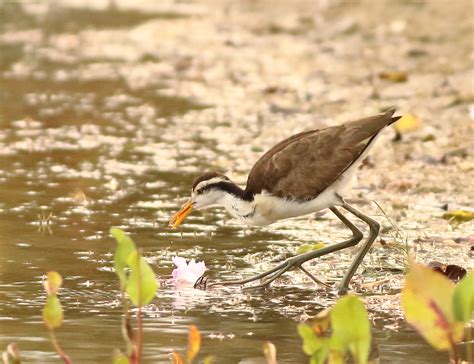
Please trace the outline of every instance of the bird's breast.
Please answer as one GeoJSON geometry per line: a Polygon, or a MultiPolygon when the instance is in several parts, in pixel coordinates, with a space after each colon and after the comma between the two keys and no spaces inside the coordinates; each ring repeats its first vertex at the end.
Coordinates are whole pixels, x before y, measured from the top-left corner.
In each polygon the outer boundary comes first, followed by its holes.
{"type": "Polygon", "coordinates": [[[255,196],[255,213],[252,219],[253,225],[268,225],[278,220],[305,215],[322,210],[328,207],[340,204],[340,199],[332,188],[328,188],[314,199],[306,201],[300,201],[292,199],[287,199],[276,197],[264,192],[255,196]]]}

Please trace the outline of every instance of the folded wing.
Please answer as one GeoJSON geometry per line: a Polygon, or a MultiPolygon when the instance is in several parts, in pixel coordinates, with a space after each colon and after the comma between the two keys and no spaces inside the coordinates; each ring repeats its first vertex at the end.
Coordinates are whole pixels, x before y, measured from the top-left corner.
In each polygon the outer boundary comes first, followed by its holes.
{"type": "Polygon", "coordinates": [[[328,128],[304,132],[293,136],[277,144],[266,153],[256,162],[249,175],[246,189],[247,193],[256,194],[265,190],[275,196],[282,198],[290,198],[298,200],[308,200],[316,197],[334,182],[354,163],[380,131],[386,126],[396,121],[399,117],[392,117],[395,110],[391,109],[386,113],[328,128]]]}

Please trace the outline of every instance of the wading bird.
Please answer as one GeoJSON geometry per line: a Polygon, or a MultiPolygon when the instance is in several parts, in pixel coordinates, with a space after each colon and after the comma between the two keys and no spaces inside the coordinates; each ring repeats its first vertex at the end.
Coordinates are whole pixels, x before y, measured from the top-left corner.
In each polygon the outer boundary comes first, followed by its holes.
{"type": "Polygon", "coordinates": [[[369,225],[369,234],[339,285],[339,294],[346,293],[351,279],[379,232],[379,224],[350,205],[343,199],[342,193],[382,130],[400,118],[393,116],[395,109],[390,109],[385,113],[335,126],[300,133],[283,140],[268,151],[256,162],[249,174],[246,188],[242,189],[223,174],[215,172],[209,172],[202,175],[193,182],[190,200],[183,205],[181,209],[172,216],[169,223],[172,228],[176,228],[192,210],[218,205],[224,206],[229,213],[246,225],[268,225],[278,220],[304,215],[328,208],[352,231],[353,236],[348,240],[289,258],[275,267],[252,278],[214,283],[219,285],[242,284],[262,279],[261,285],[254,287],[265,287],[285,272],[293,268],[299,268],[316,282],[320,282],[301,265],[305,262],[330,253],[356,245],[364,238],[362,232],[339,211],[339,206],[369,225]]]}

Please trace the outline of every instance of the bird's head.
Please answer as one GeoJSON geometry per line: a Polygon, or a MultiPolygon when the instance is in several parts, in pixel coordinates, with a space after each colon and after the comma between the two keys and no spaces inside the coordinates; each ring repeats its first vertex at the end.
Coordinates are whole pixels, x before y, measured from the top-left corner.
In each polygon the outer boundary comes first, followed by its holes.
{"type": "Polygon", "coordinates": [[[195,179],[192,185],[191,197],[181,208],[181,209],[172,216],[169,222],[170,227],[175,228],[181,224],[181,223],[192,210],[203,209],[218,204],[220,199],[223,197],[226,192],[226,187],[233,184],[227,176],[217,172],[207,172],[195,179]]]}

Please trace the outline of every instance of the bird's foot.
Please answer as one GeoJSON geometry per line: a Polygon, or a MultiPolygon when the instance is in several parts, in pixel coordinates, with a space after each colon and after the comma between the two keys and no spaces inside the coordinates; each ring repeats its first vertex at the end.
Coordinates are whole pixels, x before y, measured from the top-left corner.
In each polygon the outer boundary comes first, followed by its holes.
{"type": "Polygon", "coordinates": [[[193,287],[193,288],[197,289],[206,290],[207,286],[208,278],[208,276],[204,274],[198,278],[193,287]]]}
{"type": "Polygon", "coordinates": [[[350,288],[341,286],[339,287],[337,292],[339,296],[343,296],[347,294],[349,290],[349,289],[350,288]]]}
{"type": "MultiPolygon", "coordinates": [[[[259,280],[262,282],[258,285],[245,287],[245,290],[255,290],[268,288],[271,283],[286,272],[292,269],[299,269],[311,278],[314,282],[327,288],[331,286],[318,279],[304,268],[302,264],[307,260],[303,260],[301,256],[297,256],[288,259],[275,267],[265,272],[259,274],[253,277],[239,280],[224,281],[220,282],[214,282],[207,285],[207,278],[204,283],[204,289],[208,287],[232,285],[244,285],[251,282],[259,280]]],[[[201,288],[202,286],[201,277],[195,285],[195,288],[201,288]]]]}

